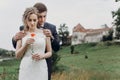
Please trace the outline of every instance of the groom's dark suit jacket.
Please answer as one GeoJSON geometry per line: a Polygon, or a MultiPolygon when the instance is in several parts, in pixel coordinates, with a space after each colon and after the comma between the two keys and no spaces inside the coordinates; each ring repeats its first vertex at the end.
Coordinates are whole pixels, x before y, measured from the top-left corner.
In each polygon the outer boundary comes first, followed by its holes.
{"type": "MultiPolygon", "coordinates": [[[[56,26],[52,24],[45,22],[44,26],[42,27],[45,29],[49,29],[51,32],[54,38],[53,41],[51,38],[51,43],[53,51],[55,51],[55,52],[59,50],[60,48],[59,41],[59,37],[56,30],[56,26]]],[[[51,69],[52,65],[51,62],[51,58],[47,58],[46,61],[47,61],[48,69],[48,79],[50,80],[51,78],[51,71],[52,67],[51,69]]],[[[16,40],[15,42],[12,38],[13,47],[16,48],[16,40]]],[[[23,26],[19,28],[22,29],[22,27],[25,27],[23,26]]]]}

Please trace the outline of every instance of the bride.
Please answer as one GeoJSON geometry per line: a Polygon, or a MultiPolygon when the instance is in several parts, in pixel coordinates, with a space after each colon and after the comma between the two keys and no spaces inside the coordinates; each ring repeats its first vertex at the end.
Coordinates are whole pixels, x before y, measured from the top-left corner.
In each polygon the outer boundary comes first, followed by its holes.
{"type": "Polygon", "coordinates": [[[45,36],[42,29],[37,29],[38,17],[38,12],[36,8],[32,7],[28,8],[27,8],[24,13],[23,16],[24,30],[26,34],[24,38],[21,39],[23,40],[19,40],[17,41],[16,54],[16,58],[21,58],[20,68],[19,73],[19,80],[48,80],[48,73],[47,64],[45,58],[47,58],[51,56],[52,55],[52,51],[51,46],[50,38],[45,36]]]}

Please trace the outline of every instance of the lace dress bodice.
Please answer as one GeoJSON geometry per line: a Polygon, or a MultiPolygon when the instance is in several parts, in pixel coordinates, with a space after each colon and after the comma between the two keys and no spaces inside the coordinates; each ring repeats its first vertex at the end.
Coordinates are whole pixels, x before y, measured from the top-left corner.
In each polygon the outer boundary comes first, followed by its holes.
{"type": "MultiPolygon", "coordinates": [[[[39,53],[43,54],[45,51],[45,47],[46,43],[45,40],[46,42],[45,38],[46,38],[44,34],[41,32],[40,32],[33,33],[36,35],[33,37],[35,41],[33,44],[29,45],[27,50],[24,56],[29,56],[34,52],[35,53],[39,53]],[[33,51],[33,52],[32,53],[32,51],[33,51]]],[[[24,45],[27,39],[27,38],[31,38],[31,33],[27,33],[27,34],[23,39],[22,41],[23,45],[24,45]]]]}

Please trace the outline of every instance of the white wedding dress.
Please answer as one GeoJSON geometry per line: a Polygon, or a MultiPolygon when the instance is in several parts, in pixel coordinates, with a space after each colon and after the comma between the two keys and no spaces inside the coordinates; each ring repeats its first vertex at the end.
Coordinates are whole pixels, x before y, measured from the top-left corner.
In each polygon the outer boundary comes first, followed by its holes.
{"type": "MultiPolygon", "coordinates": [[[[33,49],[34,53],[38,53],[43,54],[45,53],[45,48],[46,42],[45,38],[46,38],[44,34],[42,33],[44,32],[36,32],[35,35],[34,40],[35,38],[35,40],[34,44],[30,45],[25,53],[25,54],[21,61],[19,73],[19,80],[48,80],[48,71],[47,64],[45,59],[37,61],[33,60],[32,57],[32,51],[33,49]]],[[[22,39],[22,44],[25,44],[26,39],[29,38],[30,38],[31,34],[30,33],[26,33],[28,34],[22,39]]]]}

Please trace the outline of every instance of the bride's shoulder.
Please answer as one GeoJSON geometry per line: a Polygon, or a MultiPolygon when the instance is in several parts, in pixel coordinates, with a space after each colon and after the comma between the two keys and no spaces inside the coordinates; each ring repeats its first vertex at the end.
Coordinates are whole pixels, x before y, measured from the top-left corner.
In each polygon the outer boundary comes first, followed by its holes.
{"type": "Polygon", "coordinates": [[[45,36],[43,30],[42,31],[41,29],[36,32],[39,34],[45,36]]]}

